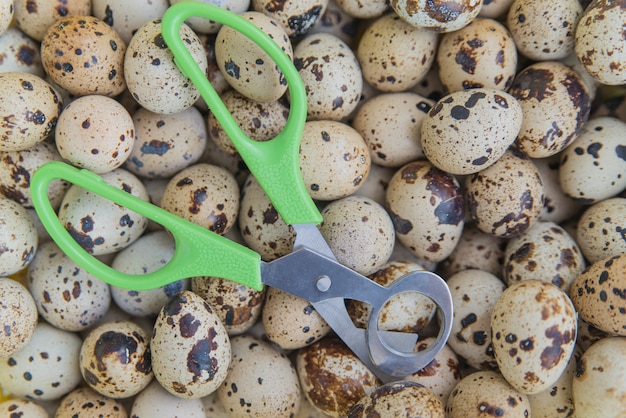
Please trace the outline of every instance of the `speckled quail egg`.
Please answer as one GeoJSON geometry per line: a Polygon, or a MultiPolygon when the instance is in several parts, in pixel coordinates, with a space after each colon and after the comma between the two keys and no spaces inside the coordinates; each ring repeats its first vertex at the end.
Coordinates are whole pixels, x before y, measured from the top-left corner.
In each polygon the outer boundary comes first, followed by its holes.
{"type": "MultiPolygon", "coordinates": [[[[166,44],[161,34],[161,18],[155,18],[144,23],[133,36],[128,46],[124,60],[124,75],[128,89],[136,101],[143,107],[153,112],[163,114],[171,114],[178,113],[192,106],[200,96],[199,92],[192,82],[180,71],[174,62],[172,53],[166,44]]],[[[198,37],[186,24],[182,23],[180,27],[180,38],[202,72],[206,73],[208,68],[207,59],[202,43],[198,37]]]]}
{"type": "Polygon", "coordinates": [[[626,9],[622,3],[608,0],[600,0],[592,2],[585,10],[576,27],[575,40],[575,53],[585,69],[593,78],[606,85],[619,85],[626,83],[626,67],[624,63],[626,56],[626,45],[621,34],[626,9]]]}
{"type": "Polygon", "coordinates": [[[304,183],[311,197],[318,200],[336,200],[353,194],[368,176],[371,164],[370,154],[367,144],[359,132],[346,123],[330,120],[319,120],[305,122],[301,139],[299,156],[300,160],[300,169],[304,183]]]}
{"type": "MultiPolygon", "coordinates": [[[[33,205],[30,190],[30,180],[35,171],[42,165],[51,161],[60,161],[62,158],[57,151],[53,143],[45,141],[38,143],[27,149],[19,151],[0,151],[0,193],[6,197],[15,201],[27,208],[32,208],[33,205]]],[[[60,179],[56,179],[50,182],[47,191],[47,195],[52,208],[57,209],[69,185],[66,181],[60,179]]]]}
{"type": "Polygon", "coordinates": [[[61,401],[55,413],[55,418],[69,417],[94,416],[114,418],[127,418],[128,414],[123,404],[115,399],[102,395],[87,387],[80,387],[66,395],[61,401]]]}
{"type": "Polygon", "coordinates": [[[526,67],[518,73],[509,91],[512,96],[516,98],[520,105],[523,113],[523,120],[516,143],[520,150],[533,158],[544,158],[556,154],[564,149],[574,141],[589,117],[591,105],[591,96],[582,77],[574,70],[562,63],[555,61],[545,61],[532,64],[526,67]]]}
{"type": "Polygon", "coordinates": [[[559,223],[576,218],[584,209],[581,203],[566,195],[560,185],[560,171],[562,154],[558,153],[550,157],[544,158],[532,159],[542,178],[544,186],[544,197],[545,195],[544,206],[539,219],[559,223]]]}
{"type": "Polygon", "coordinates": [[[512,148],[505,153],[499,160],[489,167],[465,178],[465,192],[469,212],[476,225],[481,231],[500,237],[509,238],[522,233],[529,229],[539,218],[544,204],[543,182],[541,176],[533,162],[518,151],[512,148]]]}
{"type": "MultiPolygon", "coordinates": [[[[307,32],[307,34],[318,33],[330,33],[338,37],[348,44],[352,42],[355,37],[357,30],[357,22],[356,18],[345,10],[334,0],[330,0],[327,5],[325,10],[307,32]]],[[[388,7],[383,0],[383,7],[388,7]]],[[[361,8],[366,10],[366,7],[361,8]]],[[[351,1],[349,0],[343,4],[351,1]]]]}
{"type": "Polygon", "coordinates": [[[392,218],[397,238],[417,256],[430,261],[440,261],[444,259],[454,250],[464,227],[465,208],[463,196],[459,183],[455,177],[438,169],[426,160],[418,160],[401,167],[393,176],[388,187],[386,197],[386,206],[392,218]]]}
{"type": "MultiPolygon", "coordinates": [[[[385,12],[389,11],[390,6],[388,1],[384,0],[331,0],[331,3],[336,3],[344,12],[353,17],[359,19],[370,19],[382,16],[385,12]]],[[[327,10],[331,8],[330,3],[327,10]]]]}
{"type": "Polygon", "coordinates": [[[576,233],[576,239],[581,250],[587,260],[591,263],[610,257],[619,255],[626,252],[626,243],[624,240],[624,235],[626,231],[622,229],[622,221],[626,213],[626,199],[621,197],[616,197],[600,201],[587,208],[578,219],[576,233]]]}
{"type": "MultiPolygon", "coordinates": [[[[75,240],[88,252],[94,255],[100,255],[118,251],[126,247],[139,238],[146,228],[147,222],[146,218],[126,208],[120,206],[76,185],[72,185],[64,196],[59,209],[59,219],[75,240]]],[[[124,169],[119,168],[101,175],[104,181],[147,202],[148,196],[144,186],[138,178],[124,169]]]]}
{"type": "Polygon", "coordinates": [[[0,277],[11,275],[27,267],[32,260],[38,248],[38,234],[34,224],[33,220],[25,208],[18,203],[4,197],[0,197],[0,277]]]}
{"type": "Polygon", "coordinates": [[[393,13],[389,13],[374,20],[363,32],[356,49],[357,56],[363,75],[363,79],[377,89],[386,92],[393,92],[404,91],[416,85],[425,77],[435,60],[438,39],[438,35],[432,31],[412,26],[393,13]]]}
{"type": "Polygon", "coordinates": [[[348,197],[330,202],[322,211],[323,220],[319,227],[322,234],[340,263],[364,275],[372,274],[383,266],[391,256],[395,241],[395,233],[392,220],[384,207],[370,199],[359,196],[348,196],[348,197]]]}
{"type": "Polygon", "coordinates": [[[522,108],[516,99],[507,93],[499,90],[484,88],[462,90],[451,93],[442,98],[432,107],[422,123],[421,134],[423,153],[437,168],[452,174],[471,174],[487,168],[498,160],[515,140],[522,125],[522,108]]]}
{"type": "MultiPolygon", "coordinates": [[[[279,99],[287,89],[287,81],[279,67],[258,45],[241,33],[230,27],[224,25],[218,32],[215,44],[215,54],[218,66],[227,81],[233,88],[251,99],[261,102],[270,102],[279,99]]],[[[276,20],[262,13],[254,11],[249,11],[240,14],[240,16],[264,31],[285,53],[289,58],[293,58],[293,50],[286,31],[276,20]]]]}
{"type": "Polygon", "coordinates": [[[349,413],[350,409],[364,397],[375,391],[382,384],[376,377],[341,340],[335,337],[327,337],[298,351],[296,357],[296,367],[303,392],[306,397],[316,409],[329,416],[336,417],[344,416],[349,413]]]}
{"type": "Polygon", "coordinates": [[[494,306],[491,318],[491,331],[494,354],[500,371],[507,381],[520,392],[528,394],[538,393],[553,385],[559,378],[565,369],[574,350],[577,328],[577,316],[574,306],[566,293],[554,285],[538,280],[531,279],[509,286],[502,294],[494,306]]]}
{"type": "Polygon", "coordinates": [[[170,179],[164,191],[161,201],[161,208],[219,234],[224,234],[235,225],[239,207],[239,187],[233,175],[224,168],[204,163],[198,163],[182,170],[170,179]]]}
{"type": "Polygon", "coordinates": [[[0,322],[1,327],[0,334],[0,357],[6,357],[18,352],[27,345],[31,338],[38,322],[37,308],[34,300],[27,288],[19,282],[9,278],[0,278],[0,322]]]}
{"type": "Polygon", "coordinates": [[[170,5],[169,0],[148,0],[134,1],[130,2],[126,0],[92,0],[92,15],[102,20],[114,29],[128,45],[134,33],[147,21],[152,19],[161,17],[170,5]]]}
{"type": "Polygon", "coordinates": [[[497,371],[477,371],[466,376],[455,386],[449,398],[445,408],[448,418],[481,418],[487,416],[502,416],[518,418],[531,418],[530,404],[527,395],[516,391],[497,371]]]}
{"type": "Polygon", "coordinates": [[[504,256],[503,279],[509,286],[520,281],[532,279],[541,280],[553,284],[568,293],[571,284],[586,266],[585,259],[577,243],[564,228],[553,222],[540,220],[524,233],[508,240],[504,256]]]}
{"type": "Polygon", "coordinates": [[[581,319],[607,333],[626,336],[626,277],[623,273],[626,263],[626,254],[622,254],[597,261],[593,263],[582,272],[572,283],[569,294],[581,319]]]}
{"type": "Polygon", "coordinates": [[[483,0],[483,4],[479,13],[480,18],[481,17],[498,18],[503,16],[508,10],[510,6],[514,0],[483,0]]]}
{"type": "Polygon", "coordinates": [[[206,417],[205,410],[201,399],[195,398],[183,398],[173,395],[164,389],[157,381],[154,381],[149,385],[134,398],[130,412],[131,417],[136,418],[171,417],[202,418],[206,417]]]}
{"type": "Polygon", "coordinates": [[[9,356],[0,358],[0,386],[16,398],[27,398],[37,400],[57,400],[72,390],[82,381],[79,365],[79,353],[82,341],[78,334],[58,329],[44,322],[39,322],[36,327],[31,339],[23,349],[9,356]]]}
{"type": "Polygon", "coordinates": [[[359,103],[363,87],[363,79],[359,62],[355,54],[349,46],[338,37],[328,33],[314,33],[303,38],[294,49],[293,56],[294,64],[302,79],[306,92],[308,120],[342,120],[351,114],[355,110],[359,103]]]}
{"type": "Polygon", "coordinates": [[[49,323],[58,328],[70,331],[80,331],[88,328],[101,320],[109,308],[111,300],[110,290],[108,284],[95,277],[80,267],[71,259],[52,241],[45,241],[39,248],[32,263],[28,266],[28,285],[37,305],[40,315],[49,323]]]}
{"type": "Polygon", "coordinates": [[[483,4],[483,0],[391,0],[390,3],[394,11],[404,20],[414,26],[428,29],[437,32],[449,32],[458,30],[469,24],[479,13],[483,4]]]}
{"type": "Polygon", "coordinates": [[[386,192],[389,182],[396,170],[394,167],[384,167],[372,162],[368,176],[359,188],[359,189],[352,194],[356,195],[363,196],[371,199],[384,206],[386,192]]]}
{"type": "Polygon", "coordinates": [[[387,167],[399,167],[411,161],[424,157],[421,140],[421,126],[426,115],[435,102],[413,92],[397,92],[377,95],[368,99],[360,105],[354,116],[352,127],[360,133],[367,144],[370,151],[372,162],[387,167]]]}
{"type": "Polygon", "coordinates": [[[91,2],[88,0],[78,0],[69,2],[65,0],[14,0],[14,21],[19,28],[36,41],[41,41],[49,28],[59,19],[75,15],[85,16],[91,14],[91,2]]]}
{"type": "MultiPolygon", "coordinates": [[[[10,27],[0,34],[0,54],[3,58],[0,62],[0,70],[3,72],[24,72],[43,77],[44,73],[40,55],[40,44],[36,42],[23,32],[16,27],[10,27]]],[[[1,11],[0,16],[4,16],[1,11]]]]}
{"type": "Polygon", "coordinates": [[[49,418],[48,411],[42,406],[35,401],[24,399],[12,399],[0,403],[0,414],[11,418],[15,417],[17,418],[21,417],[38,418],[49,418]]]}
{"type": "Polygon", "coordinates": [[[138,393],[149,384],[153,377],[151,365],[150,340],[140,326],[130,321],[116,321],[102,324],[89,332],[82,344],[79,358],[82,376],[92,389],[101,394],[114,399],[120,399],[129,397],[138,393]]]}
{"type": "Polygon", "coordinates": [[[626,337],[608,337],[597,342],[587,349],[581,358],[576,370],[572,385],[575,415],[577,418],[608,417],[618,417],[623,416],[626,409],[626,337]]]}
{"type": "Polygon", "coordinates": [[[511,85],[515,76],[518,59],[516,45],[511,35],[505,26],[495,20],[487,18],[476,18],[470,24],[459,30],[443,35],[437,51],[437,60],[440,79],[449,92],[475,88],[489,88],[506,91],[511,85]]]}
{"type": "Polygon", "coordinates": [[[14,7],[13,0],[2,0],[0,3],[0,35],[4,33],[8,29],[12,22],[14,13],[14,7]]]}
{"type": "Polygon", "coordinates": [[[444,405],[435,395],[432,391],[415,382],[407,381],[399,381],[386,384],[379,387],[372,393],[364,396],[360,401],[356,403],[348,413],[348,417],[353,418],[357,418],[377,416],[415,416],[437,418],[445,418],[444,405]]]}
{"type": "Polygon", "coordinates": [[[3,87],[2,101],[0,101],[0,151],[16,151],[25,150],[42,141],[52,134],[63,106],[61,97],[53,87],[37,75],[21,72],[0,73],[0,83],[3,87]]]}
{"type": "Polygon", "coordinates": [[[295,38],[305,35],[309,30],[318,20],[325,10],[330,0],[284,1],[277,5],[273,0],[251,0],[251,5],[254,10],[265,14],[275,19],[285,30],[290,37],[295,38]]]}
{"type": "Polygon", "coordinates": [[[299,349],[320,340],[330,332],[330,327],[314,308],[309,301],[275,288],[269,287],[267,292],[262,314],[263,328],[268,339],[281,348],[285,350],[299,349]]]}
{"type": "Polygon", "coordinates": [[[124,74],[124,57],[126,50],[126,45],[117,32],[103,21],[92,16],[82,16],[66,16],[56,21],[46,33],[42,40],[41,47],[41,55],[43,67],[52,80],[71,94],[78,95],[98,94],[108,96],[116,96],[126,89],[124,74]]]}
{"type": "Polygon", "coordinates": [[[162,309],[156,320],[151,341],[152,365],[155,377],[168,392],[182,398],[197,398],[205,396],[218,389],[226,377],[231,359],[231,345],[227,332],[214,309],[200,296],[190,291],[184,291],[170,300],[162,309]]]}
{"type": "Polygon", "coordinates": [[[216,277],[206,277],[194,277],[191,281],[191,290],[195,293],[204,298],[215,311],[219,317],[229,336],[239,335],[249,330],[257,321],[260,317],[263,309],[264,303],[265,292],[255,290],[247,286],[228,280],[216,277]]]}
{"type": "MultiPolygon", "coordinates": [[[[197,34],[216,34],[222,26],[222,24],[200,16],[193,16],[185,21],[197,34]]],[[[228,10],[236,14],[240,14],[246,12],[250,5],[250,0],[194,0],[197,2],[209,4],[228,10]]],[[[170,5],[174,5],[184,0],[170,0],[170,5]]]]}
{"type": "Polygon", "coordinates": [[[105,173],[113,170],[121,166],[131,154],[135,141],[135,129],[133,119],[126,109],[116,100],[105,96],[97,95],[88,95],[77,98],[67,105],[59,117],[55,132],[55,142],[60,155],[74,166],[87,169],[97,173],[105,173]]]}
{"type": "Polygon", "coordinates": [[[626,142],[623,138],[623,133],[626,128],[626,122],[610,116],[604,116],[591,119],[584,125],[579,135],[572,144],[561,153],[561,165],[559,169],[559,184],[566,195],[583,204],[589,204],[615,196],[626,188],[626,177],[623,173],[626,166],[626,142]]]}
{"type": "Polygon", "coordinates": [[[297,373],[295,368],[288,357],[278,351],[268,343],[254,337],[245,335],[232,338],[232,359],[226,379],[217,391],[218,398],[230,416],[283,417],[293,417],[298,410],[301,400],[301,391],[297,373]]]}
{"type": "Polygon", "coordinates": [[[448,278],[447,283],[450,290],[454,308],[451,336],[448,341],[449,346],[472,367],[479,370],[497,370],[497,365],[493,354],[492,339],[490,328],[492,312],[496,302],[502,294],[506,286],[499,278],[488,272],[476,269],[469,269],[459,271],[448,278]]]}

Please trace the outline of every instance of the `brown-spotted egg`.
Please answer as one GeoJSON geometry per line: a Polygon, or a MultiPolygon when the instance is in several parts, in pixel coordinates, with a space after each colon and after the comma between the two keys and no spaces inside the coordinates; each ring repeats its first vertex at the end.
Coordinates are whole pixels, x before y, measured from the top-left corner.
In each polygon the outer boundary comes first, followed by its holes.
{"type": "Polygon", "coordinates": [[[399,381],[380,386],[375,391],[370,394],[366,395],[352,407],[347,416],[350,418],[360,418],[376,416],[407,416],[438,418],[445,418],[444,405],[435,395],[432,391],[415,382],[407,381],[399,381]]]}
{"type": "Polygon", "coordinates": [[[188,418],[206,418],[206,412],[204,408],[202,400],[198,398],[183,398],[173,395],[162,387],[157,380],[155,380],[150,384],[134,398],[130,411],[130,416],[134,418],[151,418],[159,416],[183,417],[188,418]]]}
{"type": "Polygon", "coordinates": [[[111,418],[127,418],[128,414],[123,404],[119,401],[103,395],[87,387],[80,387],[67,394],[60,402],[55,412],[55,417],[61,417],[66,416],[79,417],[83,415],[93,414],[92,416],[106,417],[111,418]]]}
{"type": "Polygon", "coordinates": [[[91,13],[91,2],[88,0],[78,0],[69,2],[65,0],[14,0],[14,21],[19,28],[36,41],[41,41],[49,28],[58,20],[72,15],[86,16],[91,13]]]}
{"type": "Polygon", "coordinates": [[[483,4],[479,13],[479,17],[500,18],[507,12],[514,0],[489,0],[485,1],[483,0],[483,4]]]}
{"type": "Polygon", "coordinates": [[[330,9],[334,3],[342,10],[349,15],[358,19],[370,19],[382,16],[386,12],[390,10],[389,2],[385,0],[335,0],[330,2],[328,8],[330,9]]]}
{"type": "Polygon", "coordinates": [[[31,338],[38,322],[37,308],[34,299],[28,289],[18,282],[12,279],[4,277],[0,279],[0,323],[1,327],[0,336],[0,357],[6,357],[20,351],[27,345],[31,338]]]}
{"type": "Polygon", "coordinates": [[[0,403],[0,414],[10,417],[13,415],[17,417],[42,418],[48,418],[50,417],[47,410],[40,404],[34,401],[26,399],[11,399],[0,403]]]}
{"type": "Polygon", "coordinates": [[[509,384],[521,392],[527,394],[538,393],[553,385],[560,377],[566,368],[574,349],[577,330],[577,314],[572,302],[566,293],[554,285],[538,280],[531,279],[514,284],[506,288],[494,306],[491,318],[491,331],[494,354],[500,371],[509,384]]]}
{"type": "Polygon", "coordinates": [[[440,261],[446,258],[455,248],[464,227],[465,209],[463,194],[457,179],[453,176],[440,170],[425,160],[418,160],[410,163],[399,169],[392,178],[387,189],[386,200],[386,207],[390,214],[398,240],[411,250],[414,254],[429,261],[440,261]]]}
{"type": "Polygon", "coordinates": [[[13,0],[2,0],[0,3],[0,35],[4,33],[9,27],[13,19],[14,11],[14,7],[13,0]]]}
{"type": "Polygon", "coordinates": [[[136,31],[147,21],[156,18],[160,18],[171,4],[168,0],[149,0],[137,1],[117,0],[92,0],[92,15],[102,20],[114,29],[127,45],[136,31]]]}
{"type": "Polygon", "coordinates": [[[39,242],[38,234],[33,220],[24,207],[18,203],[5,197],[0,197],[0,249],[0,277],[7,276],[18,272],[28,266],[32,260],[37,250],[39,242]]]}
{"type": "Polygon", "coordinates": [[[404,20],[414,26],[428,29],[437,32],[451,32],[462,28],[470,23],[479,13],[483,4],[483,0],[391,0],[390,3],[394,11],[404,20]]]}
{"type": "Polygon", "coordinates": [[[620,197],[609,198],[596,203],[587,208],[581,215],[577,222],[576,235],[576,239],[579,246],[586,259],[591,263],[610,257],[619,255],[626,252],[626,243],[624,239],[626,233],[626,229],[622,228],[624,216],[626,215],[626,198],[620,197]]]}
{"type": "Polygon", "coordinates": [[[295,38],[305,35],[309,30],[318,20],[325,11],[330,0],[316,0],[282,1],[279,5],[273,0],[251,0],[251,5],[254,10],[265,14],[275,19],[285,30],[290,37],[295,38]]]}
{"type": "MultiPolygon", "coordinates": [[[[10,27],[0,34],[0,54],[3,58],[0,62],[0,70],[3,72],[24,72],[33,74],[44,78],[44,70],[41,62],[40,49],[40,44],[36,42],[19,29],[15,27],[10,27]]],[[[6,16],[1,11],[0,16],[6,16]]]]}

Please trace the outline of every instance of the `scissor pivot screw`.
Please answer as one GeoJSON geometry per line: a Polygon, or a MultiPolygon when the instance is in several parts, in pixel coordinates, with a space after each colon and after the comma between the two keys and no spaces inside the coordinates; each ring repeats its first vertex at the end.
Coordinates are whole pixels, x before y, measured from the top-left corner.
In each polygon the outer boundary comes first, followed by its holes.
{"type": "Polygon", "coordinates": [[[329,290],[331,286],[332,283],[331,278],[325,275],[322,275],[318,277],[316,281],[316,285],[317,289],[321,292],[325,292],[329,290]]]}

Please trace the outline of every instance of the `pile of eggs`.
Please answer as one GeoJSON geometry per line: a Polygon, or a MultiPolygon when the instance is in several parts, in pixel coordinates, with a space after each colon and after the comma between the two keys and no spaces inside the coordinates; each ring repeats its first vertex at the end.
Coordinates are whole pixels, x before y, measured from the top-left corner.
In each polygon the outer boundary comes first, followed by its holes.
{"type": "MultiPolygon", "coordinates": [[[[626,157],[626,45],[622,27],[626,17],[624,2],[571,0],[390,0],[234,0],[213,2],[245,17],[270,35],[294,62],[306,86],[308,116],[301,141],[300,164],[304,183],[323,214],[320,230],[341,263],[385,286],[415,270],[434,270],[448,282],[454,305],[453,329],[446,346],[425,369],[385,385],[354,355],[306,301],[273,288],[257,291],[221,278],[193,277],[148,292],[116,288],[87,273],[59,249],[42,227],[33,208],[28,184],[36,168],[49,161],[63,161],[99,174],[112,185],[255,250],[268,262],[291,252],[296,232],[284,223],[191,82],[177,68],[161,35],[161,16],[175,0],[0,0],[0,383],[5,397],[0,414],[15,416],[216,417],[426,416],[431,417],[616,417],[626,415],[626,157]]],[[[289,90],[279,69],[259,48],[240,34],[206,19],[189,18],[179,35],[244,132],[258,141],[270,140],[284,127],[289,111],[289,90]]],[[[176,244],[159,224],[59,179],[47,191],[62,224],[87,251],[119,271],[138,274],[156,270],[170,261],[176,244]]],[[[409,294],[390,301],[379,322],[380,329],[420,333],[416,350],[425,350],[437,335],[436,306],[425,296],[409,294]]],[[[346,306],[356,326],[366,325],[370,308],[350,300],[346,306]]]]}

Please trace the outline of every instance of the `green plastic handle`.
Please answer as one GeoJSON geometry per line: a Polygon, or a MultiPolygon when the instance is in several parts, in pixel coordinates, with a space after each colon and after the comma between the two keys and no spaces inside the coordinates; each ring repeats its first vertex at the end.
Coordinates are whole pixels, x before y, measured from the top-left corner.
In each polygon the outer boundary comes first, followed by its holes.
{"type": "Polygon", "coordinates": [[[174,55],[174,61],[185,76],[193,82],[216,118],[230,138],[249,169],[258,181],[285,222],[289,224],[320,223],[322,218],[307,190],[302,179],[299,164],[299,146],[307,114],[306,92],[301,78],[292,61],[278,45],[264,32],[248,20],[220,7],[198,2],[182,2],[169,7],[162,19],[162,34],[165,42],[174,55]],[[238,125],[182,41],[179,34],[182,23],[190,17],[203,17],[233,28],[253,41],[271,57],[283,73],[288,84],[291,103],[289,117],[283,130],[273,139],[262,142],[249,139],[238,125]]]}
{"type": "Polygon", "coordinates": [[[250,249],[212,232],[113,186],[105,182],[102,177],[88,170],[80,169],[61,162],[49,162],[37,169],[32,177],[30,187],[33,203],[42,223],[52,238],[69,257],[91,274],[112,285],[123,288],[135,290],[145,290],[160,287],[181,279],[198,276],[211,276],[229,279],[258,290],[263,288],[260,271],[260,256],[250,249]],[[142,215],[164,226],[174,237],[176,246],[173,256],[168,263],[156,271],[138,275],[129,274],[118,271],[103,263],[85,251],[63,226],[57,216],[47,196],[48,183],[56,179],[62,179],[81,187],[142,215]]]}

